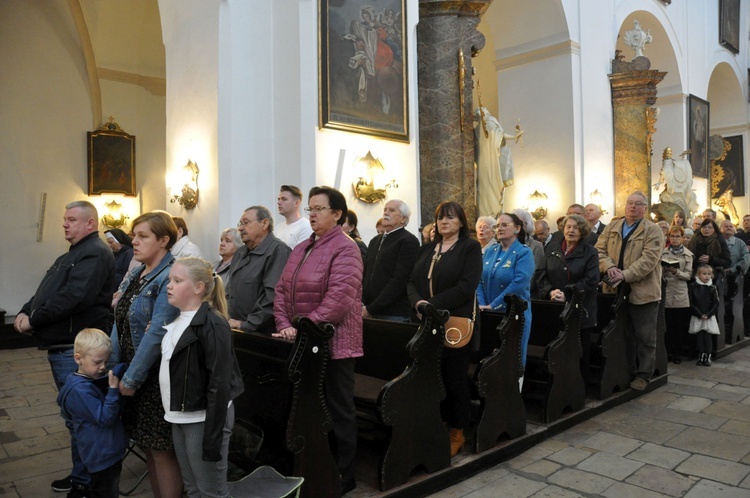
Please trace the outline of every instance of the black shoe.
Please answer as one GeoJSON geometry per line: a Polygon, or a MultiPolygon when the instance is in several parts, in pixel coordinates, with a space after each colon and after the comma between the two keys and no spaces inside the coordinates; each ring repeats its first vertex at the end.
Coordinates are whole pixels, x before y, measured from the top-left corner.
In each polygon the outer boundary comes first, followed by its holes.
{"type": "Polygon", "coordinates": [[[705,359],[704,360],[703,365],[709,367],[711,366],[711,354],[707,354],[705,359]]]}
{"type": "Polygon", "coordinates": [[[71,483],[71,490],[67,493],[67,498],[89,498],[89,490],[85,487],[81,485],[77,484],[71,483]]]}
{"type": "Polygon", "coordinates": [[[704,364],[705,359],[706,355],[705,353],[700,353],[698,356],[698,360],[696,363],[697,366],[703,366],[704,364]]]}
{"type": "Polygon", "coordinates": [[[52,490],[56,492],[69,492],[71,489],[71,484],[70,475],[69,475],[62,479],[52,481],[51,486],[52,490]]]}

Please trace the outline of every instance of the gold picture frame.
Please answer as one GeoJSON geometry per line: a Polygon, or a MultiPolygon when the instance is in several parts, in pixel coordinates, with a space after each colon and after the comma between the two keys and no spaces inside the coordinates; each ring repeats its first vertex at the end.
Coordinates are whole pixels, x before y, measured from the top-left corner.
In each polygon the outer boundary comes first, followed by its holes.
{"type": "Polygon", "coordinates": [[[126,196],[136,196],[135,162],[135,137],[123,131],[117,124],[111,120],[98,130],[91,132],[87,132],[88,184],[88,195],[99,195],[107,193],[122,194],[126,196]]]}

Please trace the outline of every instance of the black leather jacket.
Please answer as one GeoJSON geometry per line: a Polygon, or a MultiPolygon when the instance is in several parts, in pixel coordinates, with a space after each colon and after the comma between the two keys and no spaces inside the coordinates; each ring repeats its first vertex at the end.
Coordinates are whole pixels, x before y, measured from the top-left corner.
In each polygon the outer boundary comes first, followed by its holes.
{"type": "Polygon", "coordinates": [[[226,319],[209,307],[208,303],[204,302],[177,343],[169,363],[171,403],[170,410],[188,412],[206,410],[202,457],[204,461],[219,461],[221,457],[220,451],[228,404],[232,400],[244,391],[240,369],[232,345],[232,333],[226,319]]]}
{"type": "Polygon", "coordinates": [[[91,327],[100,329],[109,334],[112,324],[111,300],[116,288],[114,255],[111,250],[99,237],[98,232],[93,232],[71,247],[68,252],[59,257],[49,269],[39,285],[34,296],[20,310],[30,316],[29,321],[40,349],[48,349],[63,345],[72,346],[77,333],[84,328],[91,327]]]}

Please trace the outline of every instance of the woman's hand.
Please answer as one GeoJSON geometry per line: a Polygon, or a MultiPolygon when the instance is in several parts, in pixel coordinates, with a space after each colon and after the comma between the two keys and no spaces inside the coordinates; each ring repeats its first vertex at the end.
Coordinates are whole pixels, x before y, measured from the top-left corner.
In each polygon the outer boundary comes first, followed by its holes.
{"type": "Polygon", "coordinates": [[[708,318],[707,315],[703,314],[705,315],[702,315],[701,320],[705,321],[709,319],[708,318]]]}
{"type": "Polygon", "coordinates": [[[119,385],[119,389],[122,396],[132,396],[136,393],[135,389],[132,389],[125,387],[125,385],[120,382],[119,385]]]}
{"type": "Polygon", "coordinates": [[[565,296],[564,292],[558,289],[553,289],[550,293],[550,300],[554,301],[563,302],[565,301],[565,296]]]}
{"type": "Polygon", "coordinates": [[[490,310],[492,309],[490,305],[480,305],[479,308],[481,310],[490,310]]]}
{"type": "Polygon", "coordinates": [[[699,262],[706,264],[708,264],[710,259],[709,255],[705,254],[699,257],[699,262]]]}
{"type": "Polygon", "coordinates": [[[241,321],[234,319],[229,319],[228,322],[230,326],[230,328],[240,330],[241,328],[241,321]]]}
{"type": "Polygon", "coordinates": [[[296,337],[298,331],[293,327],[287,327],[277,332],[272,334],[272,337],[281,338],[287,340],[293,341],[296,337]]]}

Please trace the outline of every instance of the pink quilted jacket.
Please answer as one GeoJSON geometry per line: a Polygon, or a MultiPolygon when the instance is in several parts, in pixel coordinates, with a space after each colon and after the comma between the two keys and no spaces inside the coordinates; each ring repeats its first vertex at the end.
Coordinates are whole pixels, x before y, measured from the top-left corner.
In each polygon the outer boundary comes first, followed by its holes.
{"type": "Polygon", "coordinates": [[[357,244],[343,232],[339,225],[316,241],[315,235],[295,247],[288,260],[275,290],[274,311],[275,324],[278,331],[291,326],[294,316],[306,316],[316,323],[330,322],[337,328],[330,342],[332,360],[363,356],[362,336],[363,332],[361,305],[363,264],[357,244]],[[309,254],[305,260],[306,250],[312,245],[309,254]]]}

